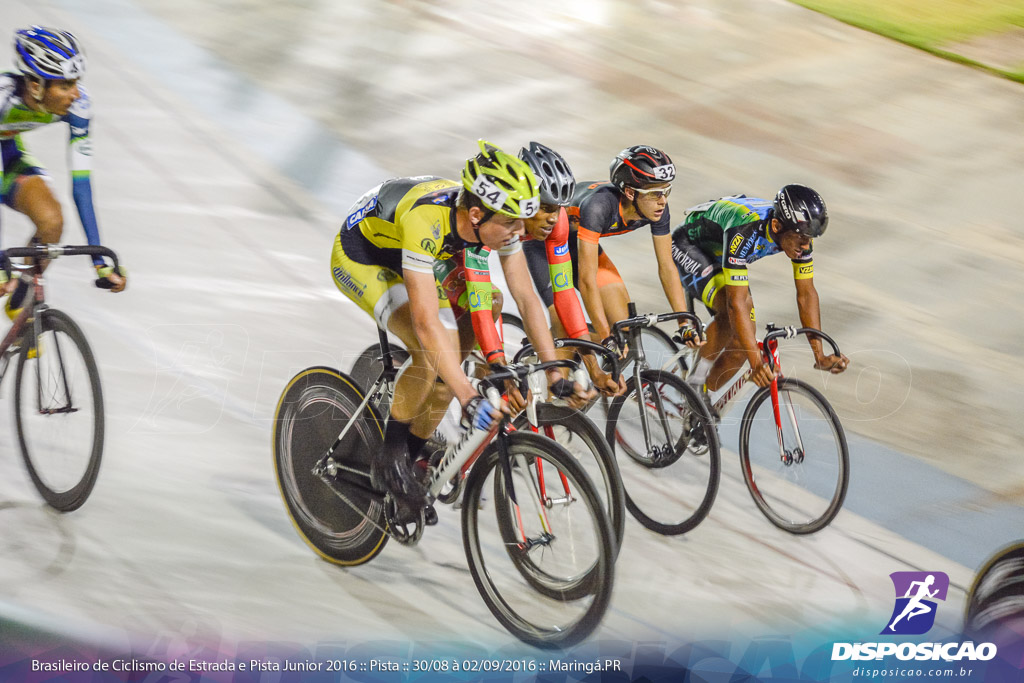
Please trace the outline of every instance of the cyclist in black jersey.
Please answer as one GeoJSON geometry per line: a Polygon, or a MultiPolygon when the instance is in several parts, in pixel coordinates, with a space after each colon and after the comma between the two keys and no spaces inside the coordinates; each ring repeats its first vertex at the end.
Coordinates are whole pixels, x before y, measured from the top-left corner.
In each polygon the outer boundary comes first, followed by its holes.
{"type": "MultiPolygon", "coordinates": [[[[596,340],[607,342],[614,323],[628,317],[628,304],[631,298],[616,268],[599,244],[601,238],[630,232],[650,225],[660,282],[673,311],[687,311],[685,294],[672,259],[668,199],[675,176],[675,168],[668,154],[650,146],[640,145],[626,148],[616,156],[610,167],[610,183],[593,183],[578,187],[569,210],[570,220],[576,232],[576,240],[570,239],[574,269],[573,277],[578,286],[595,331],[596,340]]],[[[696,339],[688,336],[688,343],[698,343],[696,339]]]]}
{"type": "MultiPolygon", "coordinates": [[[[682,282],[695,301],[702,301],[715,317],[706,329],[707,343],[701,350],[700,359],[686,381],[711,391],[719,390],[746,362],[751,366],[750,379],[759,386],[768,386],[774,374],[764,362],[757,347],[753,302],[749,289],[747,265],[765,256],[783,252],[791,259],[801,325],[820,330],[820,309],[818,295],[813,283],[812,239],[824,233],[828,223],[827,209],[818,192],[802,185],[791,184],[782,188],[772,201],[737,194],[690,208],[686,220],[673,231],[672,253],[682,282]]],[[[844,372],[849,363],[848,357],[824,354],[821,339],[808,335],[817,368],[834,373],[844,372]]]]}

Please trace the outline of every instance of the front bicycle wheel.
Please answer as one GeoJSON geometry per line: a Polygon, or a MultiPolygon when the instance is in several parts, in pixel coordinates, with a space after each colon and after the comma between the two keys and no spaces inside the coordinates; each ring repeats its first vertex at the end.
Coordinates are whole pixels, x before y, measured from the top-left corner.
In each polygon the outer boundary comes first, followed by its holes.
{"type": "Polygon", "coordinates": [[[797,379],[781,378],[778,382],[778,411],[771,399],[771,387],[762,388],[752,396],[741,421],[739,447],[741,468],[748,488],[759,509],[775,526],[794,534],[810,534],[827,526],[841,509],[849,483],[849,459],[847,442],[839,418],[826,399],[816,389],[797,379]]]}
{"type": "Polygon", "coordinates": [[[383,448],[383,423],[375,409],[369,404],[357,415],[363,396],[350,379],[335,369],[313,366],[297,374],[286,386],[276,409],[273,428],[273,446],[275,473],[287,511],[301,537],[323,558],[335,564],[356,565],[370,561],[382,550],[387,540],[383,498],[369,487],[369,457],[383,448]],[[331,486],[313,471],[315,465],[334,443],[351,420],[356,420],[332,456],[339,469],[331,486]]]}
{"type": "Polygon", "coordinates": [[[717,493],[720,479],[720,447],[715,423],[707,406],[694,388],[670,372],[650,370],[641,373],[641,388],[637,387],[635,378],[628,379],[626,392],[614,400],[610,408],[606,429],[607,440],[615,452],[625,454],[618,461],[628,510],[646,528],[665,535],[677,535],[692,530],[708,515],[717,493]]]}
{"type": "MultiPolygon", "coordinates": [[[[685,358],[691,354],[680,354],[678,346],[665,331],[657,327],[650,326],[641,328],[641,340],[648,368],[656,370],[660,370],[678,375],[681,378],[685,378],[687,371],[687,366],[685,358]]],[[[632,377],[635,354],[629,352],[627,359],[620,370],[625,377],[632,377]]]]}
{"type": "MultiPolygon", "coordinates": [[[[545,403],[537,404],[538,433],[558,443],[572,455],[594,483],[603,504],[615,537],[616,556],[623,540],[625,519],[625,495],[615,457],[604,436],[593,422],[584,414],[567,406],[545,403]]],[[[533,431],[525,411],[516,418],[514,425],[517,430],[533,431]]],[[[553,491],[566,492],[566,482],[556,479],[547,481],[545,485],[553,491]]]]}
{"type": "Polygon", "coordinates": [[[540,648],[563,648],[582,641],[598,626],[608,606],[612,589],[614,565],[614,540],[603,506],[590,479],[569,453],[553,441],[532,433],[514,432],[505,437],[510,461],[507,468],[500,454],[501,444],[493,442],[473,467],[467,479],[463,509],[463,538],[470,569],[480,594],[495,618],[511,633],[524,642],[540,648]],[[550,479],[566,479],[572,495],[548,495],[541,499],[540,472],[550,479]],[[483,491],[494,491],[494,504],[485,510],[481,504],[483,491]],[[503,527],[511,521],[515,528],[515,542],[511,544],[503,527]],[[548,588],[542,592],[535,588],[538,581],[548,588]],[[524,567],[532,573],[529,581],[524,576],[524,567]]]}
{"type": "Polygon", "coordinates": [[[104,442],[104,409],[99,375],[93,354],[81,330],[67,314],[55,309],[46,309],[41,312],[39,337],[32,344],[33,326],[26,330],[16,369],[14,405],[20,449],[31,479],[37,490],[50,506],[62,512],[73,511],[85,503],[97,480],[104,442]]]}

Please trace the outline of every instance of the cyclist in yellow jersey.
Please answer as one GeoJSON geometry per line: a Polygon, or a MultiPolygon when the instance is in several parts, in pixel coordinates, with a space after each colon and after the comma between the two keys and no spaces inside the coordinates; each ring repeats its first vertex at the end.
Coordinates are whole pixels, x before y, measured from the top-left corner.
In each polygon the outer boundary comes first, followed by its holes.
{"type": "MultiPolygon", "coordinates": [[[[365,194],[352,208],[336,240],[332,256],[332,273],[336,287],[375,319],[378,325],[399,337],[409,351],[413,361],[397,380],[383,451],[375,456],[370,473],[375,487],[388,490],[410,511],[421,505],[426,492],[416,476],[408,454],[416,454],[435,429],[453,395],[463,407],[464,423],[485,429],[500,413],[478,394],[460,368],[467,339],[460,340],[457,324],[446,297],[436,286],[435,269],[467,248],[483,245],[499,251],[512,265],[505,268],[510,289],[520,306],[527,329],[544,360],[556,358],[540,302],[533,293],[519,241],[524,219],[533,216],[539,208],[537,180],[524,162],[481,140],[480,154],[466,162],[461,183],[434,177],[400,178],[386,181],[365,194]]],[[[552,380],[562,379],[555,371],[552,380]]]]}

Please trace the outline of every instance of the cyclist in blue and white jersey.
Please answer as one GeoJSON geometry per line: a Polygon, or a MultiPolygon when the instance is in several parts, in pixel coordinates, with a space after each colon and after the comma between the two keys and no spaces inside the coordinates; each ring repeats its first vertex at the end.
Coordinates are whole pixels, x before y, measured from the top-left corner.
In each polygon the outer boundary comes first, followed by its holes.
{"type": "MultiPolygon", "coordinates": [[[[22,134],[52,123],[64,122],[69,128],[72,193],[89,245],[98,245],[100,241],[93,203],[90,175],[92,150],[89,129],[91,117],[91,101],[85,89],[79,82],[85,71],[85,55],[76,38],[69,32],[36,26],[14,32],[14,60],[17,71],[0,73],[0,158],[3,164],[0,179],[0,202],[26,215],[37,228],[32,242],[58,243],[63,231],[63,217],[61,207],[50,186],[50,178],[39,162],[31,156],[22,141],[22,134]]],[[[123,272],[117,273],[97,255],[94,259],[98,286],[118,293],[125,288],[126,282],[123,272]]],[[[28,287],[19,283],[6,305],[8,316],[15,317],[28,287]]]]}

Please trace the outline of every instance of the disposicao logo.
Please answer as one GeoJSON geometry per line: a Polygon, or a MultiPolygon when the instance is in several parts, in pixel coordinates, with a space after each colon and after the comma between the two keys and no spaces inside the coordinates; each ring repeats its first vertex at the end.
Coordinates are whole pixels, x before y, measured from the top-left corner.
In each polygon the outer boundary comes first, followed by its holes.
{"type": "MultiPolygon", "coordinates": [[[[949,586],[949,578],[944,572],[895,572],[890,575],[895,591],[895,603],[892,613],[880,635],[919,635],[927,633],[934,625],[939,600],[945,602],[949,586]]],[[[997,649],[993,643],[951,642],[892,642],[834,643],[831,660],[881,660],[892,655],[901,660],[986,661],[996,657],[997,649]]]]}
{"type": "Polygon", "coordinates": [[[928,632],[934,624],[937,607],[937,600],[946,601],[950,578],[943,572],[894,572],[889,575],[895,587],[896,598],[893,611],[886,626],[879,634],[918,635],[928,632]]]}

